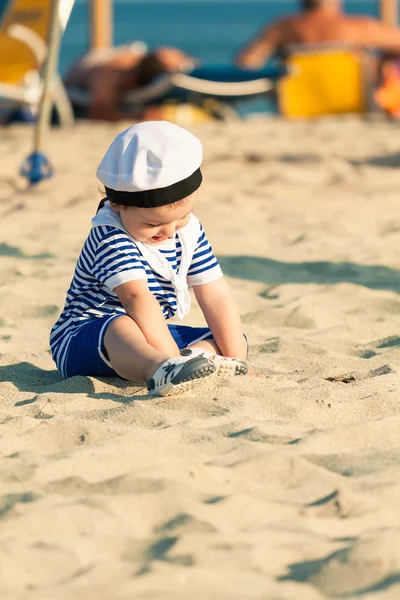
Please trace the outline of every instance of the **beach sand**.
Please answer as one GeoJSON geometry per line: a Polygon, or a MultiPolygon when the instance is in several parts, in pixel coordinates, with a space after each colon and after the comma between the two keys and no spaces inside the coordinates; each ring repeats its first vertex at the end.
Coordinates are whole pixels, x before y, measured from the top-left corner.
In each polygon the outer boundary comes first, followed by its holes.
{"type": "MultiPolygon", "coordinates": [[[[0,348],[0,597],[10,600],[113,600],[176,599],[311,600],[354,597],[371,600],[400,599],[400,207],[400,125],[350,117],[310,123],[263,119],[191,128],[204,141],[204,184],[197,210],[237,298],[250,344],[250,362],[265,378],[245,377],[207,381],[190,396],[148,401],[142,387],[121,381],[78,377],[63,381],[52,363],[48,345],[49,331],[62,308],[75,263],[100,197],[95,170],[110,141],[128,124],[79,124],[71,131],[54,130],[45,142],[58,174],[29,192],[16,172],[30,148],[30,129],[21,125],[3,130],[1,139],[0,348]]],[[[202,325],[201,311],[195,306],[187,324],[202,325]]]]}

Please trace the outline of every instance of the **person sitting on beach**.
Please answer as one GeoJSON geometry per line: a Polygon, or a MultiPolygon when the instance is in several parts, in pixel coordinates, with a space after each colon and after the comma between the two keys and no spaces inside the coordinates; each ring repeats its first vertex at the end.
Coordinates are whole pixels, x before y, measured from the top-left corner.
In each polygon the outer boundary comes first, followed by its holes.
{"type": "Polygon", "coordinates": [[[400,54],[400,28],[390,26],[379,20],[363,16],[348,16],[342,10],[342,0],[301,0],[302,13],[289,16],[273,22],[263,29],[260,34],[238,53],[234,62],[239,66],[247,68],[258,68],[263,66],[271,56],[276,55],[285,57],[287,50],[292,46],[298,44],[343,43],[362,48],[375,48],[381,50],[400,54]]]}
{"type": "MultiPolygon", "coordinates": [[[[68,70],[64,79],[65,85],[85,89],[90,93],[90,105],[85,117],[93,119],[112,121],[131,118],[137,120],[145,115],[129,114],[120,110],[120,105],[123,94],[151,83],[155,77],[163,73],[192,70],[197,61],[176,48],[170,47],[160,47],[148,53],[144,51],[140,44],[131,44],[133,45],[91,52],[76,63],[68,70]]],[[[151,117],[149,112],[145,117],[151,117]]]]}
{"type": "Polygon", "coordinates": [[[197,200],[197,191],[201,184],[202,145],[196,137],[184,129],[166,121],[149,121],[134,125],[119,134],[108,149],[97,170],[97,177],[105,187],[106,196],[92,221],[92,228],[80,254],[64,308],[51,332],[50,343],[53,358],[63,377],[84,376],[119,376],[128,380],[145,381],[150,395],[169,395],[188,390],[201,379],[214,373],[238,375],[247,374],[247,343],[243,333],[238,309],[200,222],[192,213],[197,200]],[[209,327],[191,327],[173,324],[167,325],[167,320],[175,316],[182,319],[190,310],[190,296],[188,286],[192,287],[209,327]]]}

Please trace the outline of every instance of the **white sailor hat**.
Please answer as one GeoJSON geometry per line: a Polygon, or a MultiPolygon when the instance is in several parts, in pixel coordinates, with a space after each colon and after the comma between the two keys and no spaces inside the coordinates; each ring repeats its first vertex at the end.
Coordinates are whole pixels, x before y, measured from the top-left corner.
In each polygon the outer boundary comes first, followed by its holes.
{"type": "Polygon", "coordinates": [[[166,121],[149,121],[133,125],[118,135],[108,149],[97,170],[97,177],[106,188],[107,198],[116,204],[148,208],[169,204],[190,196],[200,186],[202,179],[200,168],[202,160],[202,144],[196,137],[185,129],[166,121]]]}

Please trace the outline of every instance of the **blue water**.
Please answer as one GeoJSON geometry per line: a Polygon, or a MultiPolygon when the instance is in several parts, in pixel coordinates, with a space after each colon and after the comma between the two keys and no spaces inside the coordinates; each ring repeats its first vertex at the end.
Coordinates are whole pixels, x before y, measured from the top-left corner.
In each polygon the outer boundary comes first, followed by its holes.
{"type": "MultiPolygon", "coordinates": [[[[169,45],[176,46],[210,64],[218,64],[229,63],[236,51],[266,23],[289,12],[297,11],[298,3],[294,0],[114,0],[114,44],[119,45],[142,39],[151,47],[159,45],[169,45]]],[[[87,51],[89,44],[88,4],[87,0],[76,0],[63,40],[60,61],[60,69],[63,73],[68,65],[87,51]]],[[[377,17],[378,2],[373,0],[350,0],[344,4],[347,13],[361,13],[377,17]]]]}

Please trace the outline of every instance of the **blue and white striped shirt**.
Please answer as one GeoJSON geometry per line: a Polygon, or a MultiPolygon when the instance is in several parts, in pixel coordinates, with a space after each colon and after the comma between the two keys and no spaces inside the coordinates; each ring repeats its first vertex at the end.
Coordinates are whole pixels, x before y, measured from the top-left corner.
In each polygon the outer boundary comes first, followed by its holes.
{"type": "MultiPolygon", "coordinates": [[[[176,293],[173,284],[152,270],[129,234],[120,228],[108,224],[92,228],[79,257],[63,311],[51,331],[50,342],[53,358],[61,371],[67,355],[69,342],[78,329],[94,319],[119,314],[126,314],[125,310],[114,291],[115,287],[129,281],[141,279],[147,280],[149,289],[158,301],[166,319],[173,317],[177,309],[176,293]]],[[[222,271],[200,224],[200,232],[187,275],[187,285],[194,286],[214,281],[222,276],[222,271]]],[[[182,246],[177,232],[174,238],[156,246],[172,266],[175,272],[179,272],[181,262],[182,246]]]]}

